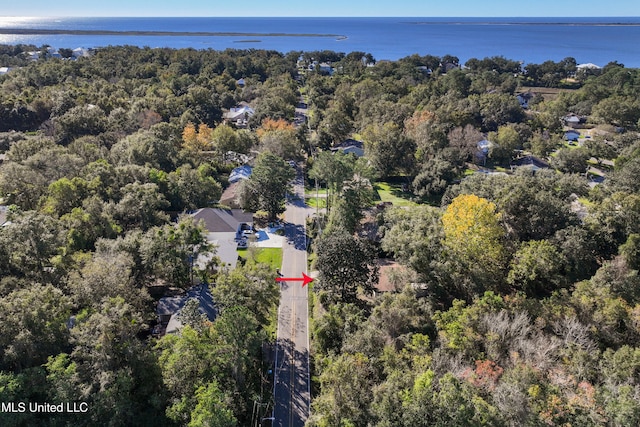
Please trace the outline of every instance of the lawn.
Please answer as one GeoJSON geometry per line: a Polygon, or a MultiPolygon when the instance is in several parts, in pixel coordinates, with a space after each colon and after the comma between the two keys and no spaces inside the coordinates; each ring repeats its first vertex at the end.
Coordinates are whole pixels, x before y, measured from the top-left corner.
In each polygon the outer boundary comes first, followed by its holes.
{"type": "Polygon", "coordinates": [[[305,202],[309,207],[316,208],[326,208],[326,199],[328,190],[325,188],[319,188],[317,193],[315,187],[305,188],[305,202]]]}
{"type": "Polygon", "coordinates": [[[270,265],[273,270],[282,268],[282,264],[283,252],[282,248],[254,248],[252,249],[238,249],[237,252],[240,257],[248,259],[255,255],[254,261],[257,263],[261,263],[270,265]]]}
{"type": "Polygon", "coordinates": [[[306,187],[304,191],[305,197],[314,197],[317,195],[315,194],[322,195],[326,195],[327,193],[327,189],[325,188],[319,188],[316,194],[316,189],[313,187],[306,187]]]}
{"type": "Polygon", "coordinates": [[[305,199],[305,203],[310,207],[314,208],[318,208],[323,209],[321,208],[326,208],[326,198],[320,198],[310,197],[312,198],[307,198],[305,199]]]}
{"type": "Polygon", "coordinates": [[[375,200],[375,203],[382,202],[391,202],[395,206],[415,206],[418,204],[410,199],[414,196],[409,192],[402,191],[402,184],[394,184],[383,182],[379,182],[374,185],[374,190],[378,193],[379,200],[375,200]]]}
{"type": "Polygon", "coordinates": [[[271,265],[274,269],[280,269],[282,266],[283,252],[282,248],[261,248],[258,253],[255,260],[259,263],[263,263],[271,265]]]}
{"type": "Polygon", "coordinates": [[[571,141],[563,140],[563,148],[576,149],[581,147],[581,146],[578,141],[571,141]]]}

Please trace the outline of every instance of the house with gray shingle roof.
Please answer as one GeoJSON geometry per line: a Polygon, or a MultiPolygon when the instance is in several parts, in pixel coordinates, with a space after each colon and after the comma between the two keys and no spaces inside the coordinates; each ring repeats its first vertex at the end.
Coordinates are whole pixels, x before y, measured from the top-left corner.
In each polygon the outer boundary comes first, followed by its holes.
{"type": "MultiPolygon", "coordinates": [[[[243,228],[253,228],[253,214],[237,209],[203,208],[192,213],[191,215],[196,222],[202,222],[207,232],[207,241],[216,246],[216,255],[221,261],[224,267],[235,268],[238,256],[236,251],[238,247],[238,243],[243,240],[242,232],[243,228]]],[[[206,264],[209,260],[198,258],[198,264],[206,264]]]]}
{"type": "Polygon", "coordinates": [[[189,299],[194,299],[199,303],[198,311],[211,321],[215,320],[218,312],[214,302],[213,297],[207,284],[200,284],[189,289],[185,294],[180,296],[166,297],[161,298],[158,302],[156,310],[159,326],[156,330],[156,334],[161,335],[178,332],[183,326],[180,316],[181,311],[189,299]]]}

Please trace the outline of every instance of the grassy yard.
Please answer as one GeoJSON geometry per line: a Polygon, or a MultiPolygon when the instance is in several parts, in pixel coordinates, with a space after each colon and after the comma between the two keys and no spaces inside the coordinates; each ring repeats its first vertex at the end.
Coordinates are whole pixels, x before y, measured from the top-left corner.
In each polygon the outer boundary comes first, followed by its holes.
{"type": "Polygon", "coordinates": [[[414,196],[409,192],[402,191],[402,184],[394,184],[383,182],[379,182],[374,185],[374,189],[378,195],[379,200],[375,200],[375,203],[382,202],[391,202],[395,206],[415,206],[418,204],[410,199],[414,196]]]}
{"type": "Polygon", "coordinates": [[[316,208],[326,208],[327,203],[326,198],[328,190],[325,188],[319,188],[317,192],[313,186],[309,188],[305,188],[305,202],[309,207],[316,208]]]}
{"type": "Polygon", "coordinates": [[[326,198],[320,198],[310,197],[312,198],[307,198],[305,199],[305,203],[310,207],[314,208],[318,208],[323,209],[321,208],[326,208],[327,201],[326,198]]]}
{"type": "MultiPolygon", "coordinates": [[[[313,187],[309,187],[304,189],[305,198],[308,197],[315,197],[316,195],[316,189],[313,187]]],[[[317,194],[320,195],[326,195],[327,193],[327,189],[325,188],[319,188],[317,194]]]]}
{"type": "Polygon", "coordinates": [[[280,269],[282,266],[283,251],[282,248],[253,248],[249,249],[238,249],[237,251],[239,256],[246,259],[250,262],[252,257],[255,257],[254,262],[259,263],[268,264],[274,269],[280,269]]]}

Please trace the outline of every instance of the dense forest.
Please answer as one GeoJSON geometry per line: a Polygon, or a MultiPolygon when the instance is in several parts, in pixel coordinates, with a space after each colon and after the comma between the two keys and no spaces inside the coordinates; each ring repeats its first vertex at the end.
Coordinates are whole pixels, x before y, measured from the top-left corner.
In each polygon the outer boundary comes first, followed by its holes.
{"type": "Polygon", "coordinates": [[[215,262],[194,267],[194,255],[216,252],[207,242],[205,229],[183,213],[218,204],[232,169],[247,160],[255,171],[240,189],[238,203],[270,221],[284,210],[281,190],[293,175],[284,160],[305,162],[309,204],[316,204],[308,226],[311,268],[319,272],[310,298],[314,396],[308,426],[640,425],[640,161],[640,71],[612,61],[602,68],[579,67],[574,58],[528,65],[500,57],[472,59],[461,65],[455,56],[415,55],[395,61],[377,61],[366,53],[182,50],[122,46],[97,49],[92,56],[72,60],[50,56],[45,46],[0,46],[0,65],[11,69],[0,77],[0,194],[5,218],[0,230],[0,402],[88,402],[89,413],[0,413],[0,425],[57,426],[129,425],[254,426],[257,411],[273,397],[267,350],[274,340],[279,291],[271,266],[249,259],[231,272],[215,262]],[[155,306],[161,296],[191,287],[194,276],[209,284],[220,314],[211,322],[191,306],[184,307],[181,332],[160,337],[151,332],[156,321],[155,306]],[[223,120],[225,112],[238,105],[250,105],[254,112],[241,127],[223,120]],[[364,156],[341,153],[346,141],[363,141],[364,156]],[[43,53],[36,62],[24,56],[35,49],[43,53]],[[295,107],[306,106],[303,122],[295,107]]]}

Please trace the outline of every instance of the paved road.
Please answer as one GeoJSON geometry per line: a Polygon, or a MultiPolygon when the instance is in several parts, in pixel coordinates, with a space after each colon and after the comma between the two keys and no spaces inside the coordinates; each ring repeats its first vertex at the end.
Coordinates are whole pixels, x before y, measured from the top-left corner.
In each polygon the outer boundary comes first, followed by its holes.
{"type": "MultiPolygon", "coordinates": [[[[301,287],[301,282],[281,282],[281,296],[278,317],[278,332],[276,350],[275,386],[274,390],[275,401],[273,425],[281,427],[302,427],[309,415],[310,396],[309,363],[308,306],[308,287],[301,287]]],[[[294,192],[298,197],[288,203],[285,214],[287,239],[283,249],[283,263],[281,271],[284,277],[302,277],[302,272],[307,272],[307,261],[305,227],[307,209],[304,203],[304,191],[300,170],[294,186],[294,192]]]]}

